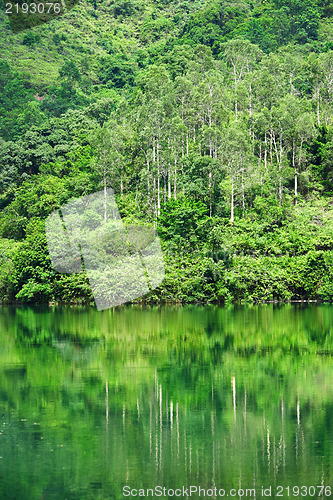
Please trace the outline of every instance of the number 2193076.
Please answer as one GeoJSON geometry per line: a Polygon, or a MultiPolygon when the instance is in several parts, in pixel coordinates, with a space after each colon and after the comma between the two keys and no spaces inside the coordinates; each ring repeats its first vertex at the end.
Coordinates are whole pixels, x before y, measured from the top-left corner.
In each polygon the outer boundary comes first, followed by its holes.
{"type": "Polygon", "coordinates": [[[24,3],[21,5],[17,3],[14,4],[10,3],[6,3],[6,14],[18,14],[20,11],[24,14],[59,14],[61,11],[61,3],[29,3],[31,4],[24,3]]]}
{"type": "Polygon", "coordinates": [[[308,497],[306,498],[312,497],[316,497],[320,496],[321,497],[326,496],[330,497],[332,493],[331,486],[324,486],[294,486],[293,487],[287,486],[286,487],[280,486],[276,486],[276,497],[290,497],[295,496],[308,497]]]}

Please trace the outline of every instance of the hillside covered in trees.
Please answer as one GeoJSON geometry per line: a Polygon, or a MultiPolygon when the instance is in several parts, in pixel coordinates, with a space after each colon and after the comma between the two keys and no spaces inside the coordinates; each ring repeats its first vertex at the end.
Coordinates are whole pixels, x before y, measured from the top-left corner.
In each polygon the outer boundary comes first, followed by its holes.
{"type": "Polygon", "coordinates": [[[44,302],[52,301],[86,303],[93,301],[86,273],[67,275],[53,271],[46,244],[45,218],[71,198],[96,192],[106,185],[113,188],[124,223],[156,227],[162,242],[166,271],[164,283],[143,299],[152,302],[300,300],[333,300],[333,6],[329,0],[227,0],[199,1],[84,0],[58,19],[14,35],[2,5],[0,17],[0,265],[0,300],[7,303],[44,302]]]}

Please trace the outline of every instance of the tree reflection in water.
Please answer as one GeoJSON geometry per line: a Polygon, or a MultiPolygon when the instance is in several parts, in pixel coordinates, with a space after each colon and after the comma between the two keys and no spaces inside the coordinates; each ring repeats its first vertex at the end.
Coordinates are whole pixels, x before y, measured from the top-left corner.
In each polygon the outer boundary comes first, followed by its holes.
{"type": "Polygon", "coordinates": [[[15,309],[5,308],[0,311],[1,344],[0,383],[1,425],[0,494],[3,499],[122,498],[122,486],[149,488],[160,485],[172,488],[194,484],[204,487],[247,488],[275,485],[328,485],[332,477],[333,431],[332,340],[331,329],[333,310],[331,306],[266,306],[251,307],[121,308],[102,312],[81,308],[15,309]]]}

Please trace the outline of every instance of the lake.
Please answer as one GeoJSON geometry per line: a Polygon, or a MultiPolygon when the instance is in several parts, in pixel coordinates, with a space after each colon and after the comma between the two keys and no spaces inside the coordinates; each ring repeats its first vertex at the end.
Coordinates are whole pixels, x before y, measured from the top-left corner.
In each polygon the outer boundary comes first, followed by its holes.
{"type": "Polygon", "coordinates": [[[256,491],[256,498],[329,498],[333,480],[333,307],[328,305],[268,305],[258,306],[203,307],[199,306],[150,308],[124,307],[97,312],[94,308],[1,308],[0,313],[0,498],[18,500],[46,500],[125,499],[132,489],[151,497],[152,493],[184,498],[219,498],[224,497],[249,498],[256,491]],[[196,492],[199,487],[205,489],[206,497],[196,492]]]}

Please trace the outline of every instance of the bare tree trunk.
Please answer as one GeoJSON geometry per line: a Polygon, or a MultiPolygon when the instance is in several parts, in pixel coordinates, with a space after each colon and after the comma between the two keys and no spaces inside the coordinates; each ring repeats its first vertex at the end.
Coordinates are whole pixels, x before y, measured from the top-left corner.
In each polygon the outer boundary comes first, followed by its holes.
{"type": "Polygon", "coordinates": [[[282,138],[282,134],[280,135],[279,140],[279,150],[277,145],[276,136],[271,133],[271,144],[274,143],[274,149],[278,166],[279,176],[279,204],[281,207],[282,203],[282,161],[283,153],[282,138]]]}
{"type": "MultiPolygon", "coordinates": [[[[249,117],[251,120],[252,114],[252,86],[250,82],[249,89],[249,117]]],[[[250,132],[251,130],[251,125],[250,127],[250,132]]]]}
{"type": "Polygon", "coordinates": [[[235,95],[235,120],[237,124],[238,118],[238,111],[237,94],[237,79],[235,67],[234,68],[234,77],[235,95]]]}
{"type": "Polygon", "coordinates": [[[160,215],[160,205],[161,207],[160,200],[160,173],[158,168],[157,186],[157,215],[160,215]]]}
{"type": "Polygon", "coordinates": [[[242,215],[244,218],[245,212],[245,195],[244,178],[244,170],[242,167],[242,176],[241,174],[242,180],[242,215]]]}
{"type": "Polygon", "coordinates": [[[271,128],[270,133],[270,161],[272,165],[273,161],[273,139],[272,141],[273,137],[273,132],[271,128]]]}
{"type": "Polygon", "coordinates": [[[282,204],[282,158],[283,154],[282,139],[282,134],[281,132],[280,139],[280,153],[279,157],[280,159],[280,173],[279,192],[279,201],[280,207],[282,204]]]}
{"type": "Polygon", "coordinates": [[[171,199],[171,168],[169,163],[168,176],[168,199],[171,199]]]}
{"type": "Polygon", "coordinates": [[[279,204],[281,207],[282,203],[282,174],[281,172],[282,166],[280,162],[278,163],[279,175],[279,204]]]}
{"type": "Polygon", "coordinates": [[[157,140],[157,211],[158,217],[160,214],[160,205],[161,207],[160,200],[160,177],[159,158],[159,143],[157,140]]]}
{"type": "Polygon", "coordinates": [[[297,205],[297,194],[298,196],[297,189],[297,180],[298,182],[297,175],[297,171],[295,163],[295,144],[293,140],[292,153],[292,161],[294,172],[294,205],[297,205]]]}
{"type": "Polygon", "coordinates": [[[320,122],[320,94],[319,87],[317,91],[318,96],[317,103],[317,121],[319,127],[321,123],[320,122]]]}
{"type": "Polygon", "coordinates": [[[177,157],[175,154],[175,163],[174,180],[174,198],[176,201],[177,197],[177,157]]]}
{"type": "Polygon", "coordinates": [[[107,194],[106,177],[106,172],[104,167],[103,181],[104,187],[104,221],[106,224],[107,220],[107,194]]]}
{"type": "Polygon", "coordinates": [[[170,138],[168,138],[168,174],[167,172],[168,178],[168,199],[172,198],[171,197],[171,162],[170,164],[171,153],[170,138]]]}
{"type": "Polygon", "coordinates": [[[164,176],[164,206],[166,203],[167,190],[166,185],[166,176],[164,176]]]}
{"type": "Polygon", "coordinates": [[[156,220],[157,216],[157,212],[156,197],[156,181],[155,176],[153,180],[154,197],[154,215],[155,215],[154,219],[156,220]]]}
{"type": "Polygon", "coordinates": [[[265,143],[264,158],[264,162],[265,172],[267,169],[267,134],[265,130],[265,143]]]}
{"type": "MultiPolygon", "coordinates": [[[[259,151],[258,168],[258,172],[262,171],[261,170],[262,155],[262,146],[260,142],[259,147],[259,151]]],[[[262,196],[263,179],[263,175],[260,175],[261,194],[262,196]]]]}
{"type": "Polygon", "coordinates": [[[231,215],[230,220],[232,224],[234,221],[234,178],[232,177],[231,195],[231,215]]]}
{"type": "Polygon", "coordinates": [[[210,215],[209,215],[211,218],[212,214],[212,188],[211,190],[212,186],[212,173],[210,169],[209,176],[209,189],[210,205],[210,215]]]}

